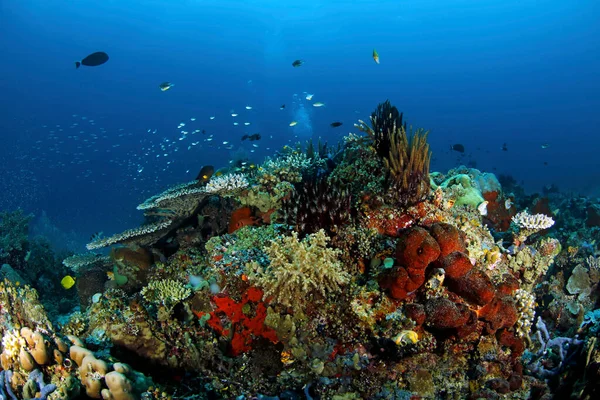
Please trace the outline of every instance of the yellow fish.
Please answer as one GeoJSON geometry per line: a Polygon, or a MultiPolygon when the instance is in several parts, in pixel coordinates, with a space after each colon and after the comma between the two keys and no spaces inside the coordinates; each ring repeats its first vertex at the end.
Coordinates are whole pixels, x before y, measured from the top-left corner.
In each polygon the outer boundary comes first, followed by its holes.
{"type": "Polygon", "coordinates": [[[69,275],[67,275],[62,278],[61,282],[60,282],[63,287],[63,288],[68,289],[72,288],[75,284],[75,278],[69,275]]]}
{"type": "Polygon", "coordinates": [[[379,55],[377,51],[374,48],[373,51],[372,56],[374,60],[378,65],[380,62],[379,55]]]}
{"type": "Polygon", "coordinates": [[[297,125],[297,121],[292,121],[289,125],[290,127],[294,127],[293,126],[297,125]]]}

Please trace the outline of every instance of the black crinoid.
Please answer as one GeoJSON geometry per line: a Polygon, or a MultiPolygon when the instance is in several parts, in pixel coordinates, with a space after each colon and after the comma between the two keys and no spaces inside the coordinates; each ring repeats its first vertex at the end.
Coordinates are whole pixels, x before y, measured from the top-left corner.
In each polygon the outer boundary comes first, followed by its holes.
{"type": "Polygon", "coordinates": [[[366,133],[371,137],[373,145],[377,153],[381,158],[385,167],[386,173],[387,198],[396,206],[406,207],[417,203],[425,199],[429,192],[430,187],[429,176],[429,169],[431,154],[427,140],[428,132],[422,129],[407,128],[403,120],[403,115],[388,100],[378,105],[371,117],[371,127],[361,120],[355,126],[360,130],[366,133]]]}
{"type": "Polygon", "coordinates": [[[309,177],[297,184],[289,198],[283,201],[281,212],[281,222],[294,227],[300,237],[314,233],[321,229],[325,230],[329,236],[333,236],[338,227],[351,223],[356,215],[355,211],[352,207],[351,195],[347,189],[328,182],[327,177],[322,176],[318,177],[309,177]]]}

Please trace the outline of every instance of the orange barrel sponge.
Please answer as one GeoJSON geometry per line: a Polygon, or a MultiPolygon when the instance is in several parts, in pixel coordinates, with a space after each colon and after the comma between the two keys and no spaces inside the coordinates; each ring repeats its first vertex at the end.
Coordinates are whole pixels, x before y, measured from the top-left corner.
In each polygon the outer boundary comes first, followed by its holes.
{"type": "Polygon", "coordinates": [[[465,275],[457,279],[448,279],[448,288],[453,292],[457,294],[470,303],[482,306],[491,302],[495,295],[495,289],[491,281],[482,271],[472,270],[465,275]]]}
{"type": "Polygon", "coordinates": [[[439,258],[437,262],[440,266],[445,272],[445,276],[451,278],[455,279],[460,278],[467,274],[474,267],[469,258],[464,252],[455,251],[445,256],[439,258]]]}
{"type": "Polygon", "coordinates": [[[419,227],[412,227],[403,232],[398,241],[396,249],[396,258],[397,264],[406,268],[410,275],[410,270],[425,270],[426,267],[440,256],[440,247],[437,241],[429,233],[426,229],[419,227]]]}
{"type": "Polygon", "coordinates": [[[418,289],[425,282],[425,271],[428,265],[439,257],[440,251],[439,245],[433,237],[424,229],[420,227],[413,227],[403,231],[396,248],[396,261],[398,266],[388,273],[381,276],[379,280],[381,287],[388,290],[391,297],[397,300],[403,300],[412,292],[418,289]]]}
{"type": "Polygon", "coordinates": [[[440,249],[440,256],[443,257],[453,252],[459,252],[466,253],[465,240],[465,234],[453,225],[446,223],[436,223],[431,226],[430,230],[431,236],[438,242],[440,249]]]}
{"type": "Polygon", "coordinates": [[[458,328],[468,323],[471,318],[472,311],[465,304],[457,304],[446,298],[439,297],[428,300],[425,306],[426,314],[426,324],[435,329],[445,329],[458,328]]]}

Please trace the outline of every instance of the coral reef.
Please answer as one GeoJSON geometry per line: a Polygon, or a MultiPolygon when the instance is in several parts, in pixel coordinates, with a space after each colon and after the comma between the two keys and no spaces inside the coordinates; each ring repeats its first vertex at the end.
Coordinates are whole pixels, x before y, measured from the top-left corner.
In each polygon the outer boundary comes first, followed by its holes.
{"type": "Polygon", "coordinates": [[[6,280],[0,283],[0,319],[1,349],[0,396],[12,399],[30,398],[71,399],[82,397],[122,400],[142,399],[263,398],[381,399],[396,398],[586,398],[598,398],[600,310],[600,254],[595,213],[597,201],[551,191],[527,197],[514,180],[462,166],[443,173],[429,173],[430,154],[425,131],[407,131],[402,114],[388,102],[379,105],[371,117],[371,125],[357,124],[366,135],[349,134],[337,148],[323,144],[288,147],[255,169],[236,162],[228,174],[174,186],[137,206],[147,217],[142,227],[89,243],[89,249],[114,245],[108,257],[91,253],[67,257],[62,265],[43,243],[23,239],[27,218],[22,214],[12,216],[23,222],[16,231],[1,231],[12,261],[0,268],[6,280]],[[59,300],[46,302],[48,292],[80,298],[80,307],[58,308],[59,300]],[[60,272],[73,274],[77,284],[68,292],[49,279],[60,282],[60,272]],[[27,282],[44,289],[42,298],[27,282]]]}

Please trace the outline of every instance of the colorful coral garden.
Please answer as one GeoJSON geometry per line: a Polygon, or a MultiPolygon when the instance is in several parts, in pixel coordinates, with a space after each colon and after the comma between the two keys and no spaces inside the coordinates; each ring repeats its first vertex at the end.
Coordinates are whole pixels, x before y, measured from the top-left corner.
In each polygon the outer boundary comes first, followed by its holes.
{"type": "Polygon", "coordinates": [[[594,238],[600,237],[599,203],[566,195],[526,197],[510,179],[462,166],[445,174],[429,172],[430,154],[426,131],[408,131],[399,111],[388,102],[380,104],[368,124],[361,121],[356,128],[365,135],[349,134],[336,148],[321,144],[287,148],[255,169],[231,170],[210,179],[181,184],[151,198],[137,207],[145,213],[146,224],[113,236],[96,238],[87,246],[91,251],[112,246],[109,256],[93,253],[71,256],[63,262],[73,276],[80,309],[60,318],[60,312],[48,313],[44,283],[26,276],[26,216],[5,214],[2,218],[21,218],[21,223],[1,232],[4,282],[0,289],[0,332],[2,336],[0,399],[70,399],[74,398],[135,399],[401,399],[600,398],[599,296],[600,258],[594,238]]]}

